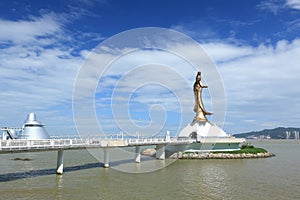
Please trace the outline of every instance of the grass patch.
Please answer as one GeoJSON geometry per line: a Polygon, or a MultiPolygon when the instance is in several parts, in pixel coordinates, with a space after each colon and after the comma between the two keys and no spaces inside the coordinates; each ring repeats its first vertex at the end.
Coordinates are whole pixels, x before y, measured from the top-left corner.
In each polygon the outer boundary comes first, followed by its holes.
{"type": "Polygon", "coordinates": [[[237,154],[244,154],[242,153],[249,154],[265,153],[269,152],[268,151],[262,148],[249,147],[246,147],[242,148],[240,150],[230,151],[219,151],[211,152],[216,154],[218,153],[237,154]]]}

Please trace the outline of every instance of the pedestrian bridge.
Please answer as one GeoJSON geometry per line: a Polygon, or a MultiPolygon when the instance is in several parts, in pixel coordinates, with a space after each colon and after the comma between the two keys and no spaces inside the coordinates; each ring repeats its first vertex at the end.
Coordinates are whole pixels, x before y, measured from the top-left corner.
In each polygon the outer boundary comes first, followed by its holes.
{"type": "Polygon", "coordinates": [[[0,140],[0,154],[15,153],[27,152],[50,151],[58,151],[57,162],[57,173],[62,175],[63,171],[63,162],[64,158],[63,153],[64,150],[73,150],[82,149],[99,148],[103,149],[104,157],[104,167],[109,167],[109,149],[114,148],[135,147],[135,162],[140,164],[141,160],[141,146],[149,146],[156,145],[156,159],[165,159],[165,145],[185,145],[190,144],[195,141],[188,138],[175,138],[167,137],[165,138],[132,138],[128,139],[120,138],[115,139],[111,138],[110,139],[102,138],[88,138],[84,139],[80,138],[68,139],[64,139],[60,138],[56,139],[30,140],[19,139],[9,140],[0,140]]]}

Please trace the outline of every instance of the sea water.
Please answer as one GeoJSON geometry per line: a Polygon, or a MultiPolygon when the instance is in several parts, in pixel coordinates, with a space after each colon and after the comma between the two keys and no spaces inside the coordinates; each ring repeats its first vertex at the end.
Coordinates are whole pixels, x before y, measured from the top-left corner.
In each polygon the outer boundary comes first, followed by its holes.
{"type": "MultiPolygon", "coordinates": [[[[254,146],[265,148],[277,156],[270,158],[247,159],[213,160],[180,160],[167,164],[159,160],[153,161],[158,168],[154,171],[139,173],[126,172],[118,170],[113,163],[111,168],[105,169],[101,163],[85,150],[78,150],[64,151],[64,175],[55,175],[57,152],[47,152],[4,154],[0,155],[0,199],[70,199],[74,200],[91,199],[246,199],[273,199],[300,199],[300,141],[281,141],[253,141],[254,146]],[[29,158],[29,161],[15,160],[15,158],[29,158]]],[[[147,162],[147,158],[142,158],[142,163],[136,165],[133,158],[131,166],[143,167],[143,162],[147,162]]]]}

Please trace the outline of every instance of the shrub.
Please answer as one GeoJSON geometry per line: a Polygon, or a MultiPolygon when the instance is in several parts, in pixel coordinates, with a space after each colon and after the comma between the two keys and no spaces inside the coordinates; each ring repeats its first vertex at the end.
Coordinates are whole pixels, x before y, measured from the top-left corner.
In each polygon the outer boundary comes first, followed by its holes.
{"type": "Polygon", "coordinates": [[[241,149],[254,148],[254,146],[252,144],[248,143],[244,144],[241,146],[241,149]]]}

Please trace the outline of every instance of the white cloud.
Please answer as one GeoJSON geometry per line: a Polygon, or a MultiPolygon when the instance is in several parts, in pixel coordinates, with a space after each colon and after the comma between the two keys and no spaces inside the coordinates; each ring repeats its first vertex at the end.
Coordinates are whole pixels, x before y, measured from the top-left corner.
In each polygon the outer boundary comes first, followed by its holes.
{"type": "Polygon", "coordinates": [[[291,8],[293,9],[300,10],[300,0],[287,0],[286,5],[291,8]]]}
{"type": "MultiPolygon", "coordinates": [[[[189,79],[193,79],[195,70],[189,67],[185,61],[173,55],[166,52],[150,51],[140,51],[132,54],[128,54],[111,65],[103,75],[100,83],[97,88],[98,94],[97,106],[99,115],[108,110],[103,110],[104,107],[110,107],[110,103],[107,99],[112,100],[112,106],[114,113],[114,118],[111,113],[100,117],[99,121],[102,125],[103,120],[113,117],[117,126],[131,133],[139,130],[142,132],[154,133],[163,127],[164,113],[170,112],[181,113],[181,109],[188,110],[188,113],[192,113],[192,107],[189,103],[193,104],[192,83],[190,80],[185,80],[184,75],[191,73],[189,79]],[[147,118],[152,107],[158,105],[162,106],[163,110],[159,110],[155,109],[151,111],[152,115],[157,116],[152,119],[155,123],[151,124],[148,119],[147,118]],[[145,125],[144,127],[138,126],[134,123],[139,117],[145,120],[144,123],[138,123],[145,125]],[[128,115],[128,111],[132,114],[138,112],[140,115],[133,119],[128,115]],[[128,121],[124,123],[126,116],[128,121]],[[170,95],[172,91],[175,95],[170,95]],[[160,117],[156,114],[160,112],[160,117]],[[186,99],[187,95],[191,97],[186,99]],[[151,127],[147,126],[149,122],[151,127]],[[111,94],[113,89],[114,94],[111,94]],[[128,105],[133,103],[133,106],[128,105]],[[102,100],[103,97],[106,101],[102,100]]],[[[191,122],[192,117],[186,119],[191,122]]]]}
{"type": "Polygon", "coordinates": [[[39,119],[48,119],[44,123],[48,124],[49,132],[55,134],[61,134],[69,131],[74,133],[74,125],[72,119],[72,115],[71,104],[74,79],[82,61],[82,57],[77,57],[72,55],[73,47],[64,43],[72,40],[72,36],[65,37],[66,33],[63,28],[66,21],[62,16],[54,13],[50,13],[37,17],[32,17],[28,20],[11,21],[2,19],[0,21],[0,29],[6,31],[1,31],[0,36],[0,45],[3,45],[0,50],[0,88],[1,92],[0,105],[0,109],[2,113],[7,113],[0,116],[0,126],[21,126],[28,112],[37,112],[39,119]],[[64,124],[63,132],[55,124],[64,124]],[[56,121],[59,119],[64,119],[61,121],[56,121]]]}
{"type": "Polygon", "coordinates": [[[250,46],[234,45],[220,42],[221,41],[217,41],[215,42],[203,43],[202,46],[206,51],[209,51],[209,57],[210,55],[212,59],[213,57],[214,62],[226,62],[230,61],[234,59],[240,59],[249,56],[253,54],[253,48],[250,46]]]}
{"type": "MultiPolygon", "coordinates": [[[[62,16],[51,13],[26,20],[16,21],[0,20],[0,29],[8,31],[0,33],[0,41],[3,46],[0,50],[0,85],[1,93],[0,104],[1,112],[6,114],[0,116],[1,126],[20,126],[25,117],[28,112],[36,111],[40,120],[49,125],[50,131],[54,131],[53,135],[74,131],[74,125],[72,121],[72,101],[73,83],[83,58],[91,52],[83,49],[78,57],[71,54],[75,47],[69,44],[75,41],[74,36],[66,34],[64,27],[66,22],[62,16]],[[68,46],[62,43],[69,41],[68,46]]],[[[154,130],[160,129],[164,124],[165,116],[169,127],[174,128],[179,127],[169,122],[174,121],[179,122],[178,115],[182,114],[183,126],[191,121],[194,116],[192,109],[194,100],[192,89],[196,69],[188,61],[200,60],[202,73],[204,81],[209,87],[209,92],[204,97],[205,105],[217,115],[219,111],[210,100],[210,96],[217,97],[222,92],[220,88],[216,88],[214,73],[209,67],[210,63],[202,61],[206,55],[183,41],[182,43],[168,43],[164,45],[174,52],[184,52],[187,57],[181,57],[169,51],[143,51],[135,52],[114,61],[104,74],[96,91],[102,97],[96,100],[96,107],[100,121],[106,125],[106,129],[118,131],[113,119],[107,118],[111,115],[111,108],[107,106],[110,102],[112,89],[116,89],[113,103],[120,115],[118,121],[120,127],[126,127],[131,120],[134,124],[149,125],[151,121],[148,117],[152,118],[153,122],[160,122],[151,126],[154,130]],[[139,112],[145,111],[144,116],[127,119],[128,111],[122,107],[129,102],[134,104],[130,108],[133,115],[139,112]]],[[[300,50],[300,39],[289,42],[281,39],[275,46],[262,44],[256,47],[249,45],[227,43],[218,40],[207,42],[201,44],[207,53],[217,65],[224,83],[228,105],[227,109],[226,128],[232,132],[264,128],[265,124],[293,126],[297,126],[300,116],[296,111],[300,109],[298,81],[300,70],[298,66],[300,50]]],[[[90,54],[92,58],[87,61],[91,68],[83,78],[84,86],[98,83],[100,75],[94,72],[106,66],[98,66],[98,59],[109,64],[114,54],[134,50],[127,48],[106,49],[106,53],[96,51],[90,54]]],[[[83,86],[80,92],[87,92],[83,86]]],[[[87,32],[86,36],[91,37],[87,32]]]]}
{"type": "Polygon", "coordinates": [[[62,16],[57,15],[53,13],[43,14],[41,17],[33,17],[29,20],[9,21],[11,20],[0,19],[0,29],[2,30],[0,33],[0,41],[9,41],[15,44],[26,43],[34,41],[37,41],[37,37],[43,37],[55,34],[62,31],[63,25],[65,21],[62,16]]]}
{"type": "Polygon", "coordinates": [[[261,2],[257,5],[257,9],[258,8],[262,10],[266,10],[271,12],[275,15],[277,15],[281,10],[282,9],[285,7],[284,2],[285,1],[279,0],[265,0],[261,2]]]}
{"type": "Polygon", "coordinates": [[[271,12],[275,15],[276,15],[284,9],[291,9],[300,10],[300,1],[298,0],[265,0],[261,2],[257,5],[257,9],[258,8],[262,10],[266,10],[271,12]]]}
{"type": "Polygon", "coordinates": [[[232,44],[228,44],[224,45],[223,43],[210,45],[208,44],[204,45],[208,53],[217,64],[222,76],[226,90],[227,104],[227,116],[226,120],[235,121],[229,129],[238,129],[243,126],[244,131],[263,128],[265,124],[271,124],[275,126],[298,126],[297,121],[300,120],[300,113],[296,111],[300,110],[299,98],[300,90],[298,86],[298,82],[300,71],[298,64],[300,62],[299,58],[300,50],[300,40],[296,39],[291,42],[284,40],[279,40],[275,46],[268,46],[262,45],[258,47],[244,46],[236,46],[232,44]],[[227,49],[240,49],[243,53],[247,48],[246,55],[238,51],[226,56],[227,49]],[[256,122],[248,126],[241,121],[257,119],[256,122]],[[224,57],[218,56],[220,52],[224,52],[224,57]]]}

